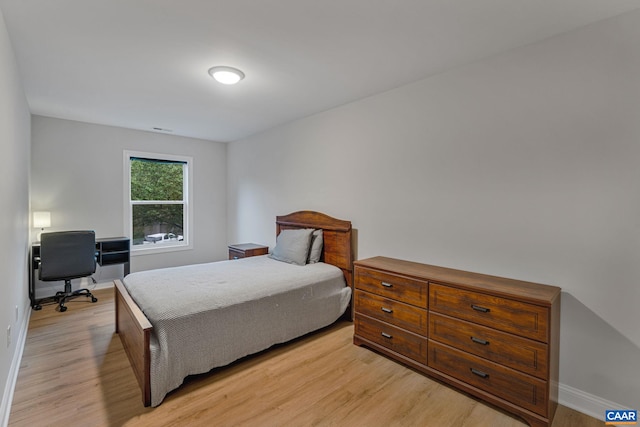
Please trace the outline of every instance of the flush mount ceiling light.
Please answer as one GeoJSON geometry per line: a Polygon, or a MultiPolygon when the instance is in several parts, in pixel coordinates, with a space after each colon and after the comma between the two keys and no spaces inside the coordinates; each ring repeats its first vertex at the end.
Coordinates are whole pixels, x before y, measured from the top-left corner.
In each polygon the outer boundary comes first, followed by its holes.
{"type": "Polygon", "coordinates": [[[225,66],[217,66],[209,69],[208,72],[215,80],[223,84],[230,85],[236,84],[245,77],[244,73],[236,68],[225,66]]]}

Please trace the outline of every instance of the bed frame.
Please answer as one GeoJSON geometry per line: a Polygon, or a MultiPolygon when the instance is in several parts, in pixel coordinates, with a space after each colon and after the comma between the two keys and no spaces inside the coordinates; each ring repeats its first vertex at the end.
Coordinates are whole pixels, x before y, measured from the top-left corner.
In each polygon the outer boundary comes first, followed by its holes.
{"type": "MultiPolygon", "coordinates": [[[[145,406],[151,406],[150,363],[150,338],[153,328],[149,321],[133,300],[120,280],[115,280],[115,331],[119,335],[136,377],[142,391],[142,399],[145,406]]],[[[276,217],[276,236],[283,230],[288,229],[311,228],[323,230],[324,247],[321,260],[328,264],[334,265],[343,271],[347,286],[352,287],[353,281],[353,265],[352,232],[351,222],[333,218],[322,213],[311,211],[299,211],[286,215],[276,217]]],[[[350,306],[346,313],[350,313],[350,306]]]]}

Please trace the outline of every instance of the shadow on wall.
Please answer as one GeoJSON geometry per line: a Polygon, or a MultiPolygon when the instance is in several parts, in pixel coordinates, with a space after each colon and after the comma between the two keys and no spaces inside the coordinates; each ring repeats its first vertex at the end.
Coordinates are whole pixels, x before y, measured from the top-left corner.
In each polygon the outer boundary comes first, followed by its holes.
{"type": "Polygon", "coordinates": [[[560,351],[560,383],[623,406],[609,409],[640,409],[640,346],[634,343],[569,293],[562,292],[560,351]]]}

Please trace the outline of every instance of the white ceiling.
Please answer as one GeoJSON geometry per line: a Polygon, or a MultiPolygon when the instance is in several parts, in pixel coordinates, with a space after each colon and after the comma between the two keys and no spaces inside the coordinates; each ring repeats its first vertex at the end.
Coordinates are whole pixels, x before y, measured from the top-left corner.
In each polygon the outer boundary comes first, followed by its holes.
{"type": "Polygon", "coordinates": [[[638,0],[223,0],[0,0],[0,4],[19,65],[32,114],[152,131],[154,127],[172,130],[173,134],[226,142],[236,140],[275,126],[440,73],[445,70],[605,19],[640,7],[638,0]],[[213,65],[233,66],[242,69],[247,77],[236,86],[219,85],[206,72],[213,65]]]}

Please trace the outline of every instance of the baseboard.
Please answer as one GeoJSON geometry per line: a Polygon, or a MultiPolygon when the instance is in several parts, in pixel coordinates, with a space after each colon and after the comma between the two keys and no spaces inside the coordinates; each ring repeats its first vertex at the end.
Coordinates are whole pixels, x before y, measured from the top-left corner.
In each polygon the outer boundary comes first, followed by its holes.
{"type": "MultiPolygon", "coordinates": [[[[113,287],[113,279],[109,278],[98,281],[98,283],[93,283],[90,278],[81,278],[75,281],[74,280],[72,289],[88,288],[89,290],[102,289],[113,287]]],[[[37,285],[36,299],[39,299],[49,297],[53,295],[64,288],[64,283],[61,288],[60,282],[38,282],[37,285]]]]}
{"type": "Polygon", "coordinates": [[[87,287],[91,290],[104,289],[113,288],[114,286],[113,280],[108,281],[100,282],[94,285],[88,286],[84,286],[87,287]]]}
{"type": "Polygon", "coordinates": [[[564,406],[568,407],[597,419],[604,421],[605,410],[618,409],[631,409],[625,407],[625,405],[615,403],[564,384],[559,384],[559,403],[564,406]]]}
{"type": "Polygon", "coordinates": [[[6,427],[8,424],[13,397],[26,340],[27,334],[31,311],[30,305],[27,305],[23,310],[24,315],[21,323],[22,327],[19,334],[8,377],[5,386],[1,404],[0,405],[0,424],[2,427],[6,427]]]}

